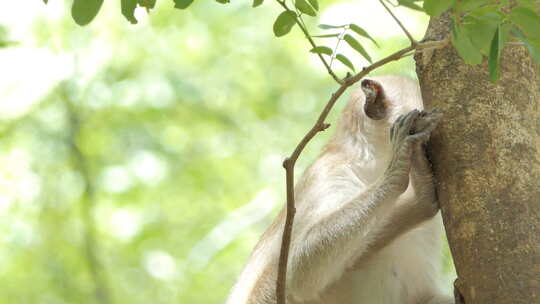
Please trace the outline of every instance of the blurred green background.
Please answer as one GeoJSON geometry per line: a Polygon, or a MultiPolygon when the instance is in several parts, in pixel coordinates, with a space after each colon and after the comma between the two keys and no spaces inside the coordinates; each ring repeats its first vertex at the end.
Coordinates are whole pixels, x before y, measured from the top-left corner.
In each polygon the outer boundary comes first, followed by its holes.
{"type": "MultiPolygon", "coordinates": [[[[35,1],[12,1],[0,11],[0,227],[0,303],[222,303],[245,262],[253,245],[284,201],[284,173],[280,163],[309,129],[335,86],[297,28],[291,35],[278,39],[272,35],[272,23],[280,9],[272,0],[253,10],[249,1],[235,1],[227,6],[211,1],[198,1],[186,11],[174,10],[172,1],[161,0],[149,16],[143,8],[135,11],[140,23],[132,25],[121,16],[117,1],[107,1],[96,19],[88,27],[78,27],[69,16],[71,1],[50,0],[48,5],[35,1]]],[[[315,22],[339,24],[354,22],[367,29],[381,44],[380,50],[365,41],[375,60],[407,44],[407,40],[375,0],[347,2],[323,1],[320,20],[308,20],[313,33],[318,33],[315,22]]],[[[417,38],[421,38],[428,19],[405,8],[396,11],[417,38]]],[[[314,159],[332,128],[312,142],[298,163],[298,173],[314,159]]],[[[415,75],[411,57],[376,72],[415,75]]],[[[343,50],[358,68],[365,63],[342,43],[343,50]]],[[[329,121],[333,122],[346,100],[341,100],[329,121]]],[[[334,62],[334,66],[342,77],[346,70],[334,62]]],[[[334,41],[321,42],[333,48],[334,41]]]]}

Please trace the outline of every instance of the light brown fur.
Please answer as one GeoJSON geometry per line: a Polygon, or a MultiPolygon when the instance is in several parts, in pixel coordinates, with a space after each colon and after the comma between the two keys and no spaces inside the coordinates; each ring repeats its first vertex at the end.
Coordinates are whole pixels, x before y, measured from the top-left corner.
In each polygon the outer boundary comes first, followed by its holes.
{"type": "MultiPolygon", "coordinates": [[[[335,133],[318,158],[304,173],[295,187],[297,207],[288,266],[287,296],[289,304],[451,304],[454,300],[440,293],[438,284],[442,232],[440,217],[435,215],[438,210],[430,168],[421,146],[427,139],[440,118],[440,114],[414,111],[423,109],[417,84],[406,78],[396,76],[376,77],[372,85],[384,88],[386,115],[384,119],[373,120],[366,116],[363,109],[365,97],[361,90],[355,92],[342,114],[335,133]]],[[[275,281],[285,214],[283,210],[258,243],[228,300],[227,304],[275,304],[275,281]]]]}

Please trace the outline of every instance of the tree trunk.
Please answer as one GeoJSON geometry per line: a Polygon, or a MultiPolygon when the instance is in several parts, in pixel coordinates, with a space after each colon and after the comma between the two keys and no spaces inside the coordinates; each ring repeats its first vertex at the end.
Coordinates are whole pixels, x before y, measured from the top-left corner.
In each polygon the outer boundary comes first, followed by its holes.
{"type": "MultiPolygon", "coordinates": [[[[416,54],[417,70],[426,109],[439,108],[445,116],[432,138],[428,152],[433,162],[438,194],[448,239],[459,279],[458,288],[467,304],[525,304],[540,303],[540,80],[524,46],[508,45],[501,56],[501,77],[497,84],[489,83],[487,63],[476,66],[468,66],[461,60],[452,45],[430,53],[416,54]]],[[[445,16],[431,20],[425,40],[438,40],[449,37],[449,19],[445,16]]]]}

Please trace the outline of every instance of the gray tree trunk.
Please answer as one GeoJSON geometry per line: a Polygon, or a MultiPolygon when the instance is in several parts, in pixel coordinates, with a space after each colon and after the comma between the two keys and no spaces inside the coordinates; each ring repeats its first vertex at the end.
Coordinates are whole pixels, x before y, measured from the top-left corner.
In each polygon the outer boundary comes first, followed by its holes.
{"type": "MultiPolygon", "coordinates": [[[[451,45],[432,53],[416,54],[417,70],[426,109],[436,108],[441,109],[445,116],[432,138],[428,153],[433,161],[438,193],[446,230],[459,279],[458,288],[462,294],[466,304],[525,304],[540,303],[540,80],[525,48],[521,46],[506,46],[501,59],[501,78],[497,84],[489,83],[487,64],[468,66],[459,57],[451,45]]],[[[449,36],[449,19],[444,17],[431,20],[425,40],[439,40],[449,36]]]]}

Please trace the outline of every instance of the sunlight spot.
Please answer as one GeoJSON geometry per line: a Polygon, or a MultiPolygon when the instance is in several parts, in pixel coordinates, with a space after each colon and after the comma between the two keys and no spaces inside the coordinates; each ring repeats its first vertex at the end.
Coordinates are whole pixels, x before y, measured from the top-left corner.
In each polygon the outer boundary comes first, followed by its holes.
{"type": "Polygon", "coordinates": [[[128,170],[124,167],[120,166],[114,166],[106,168],[103,172],[101,179],[101,183],[105,191],[112,193],[118,193],[126,191],[133,186],[133,179],[131,175],[128,170]]]}
{"type": "Polygon", "coordinates": [[[134,175],[138,178],[144,183],[153,185],[158,183],[166,176],[167,170],[167,164],[161,159],[153,153],[149,151],[141,151],[137,152],[131,160],[129,166],[134,175]]]}
{"type": "Polygon", "coordinates": [[[176,264],[175,260],[171,255],[166,252],[162,250],[155,250],[149,252],[145,254],[143,263],[146,271],[152,276],[158,279],[165,280],[169,280],[173,278],[177,275],[176,264]]]}
{"type": "Polygon", "coordinates": [[[117,238],[122,240],[127,241],[131,239],[140,231],[141,227],[141,223],[139,214],[127,209],[122,208],[114,211],[113,212],[110,217],[109,224],[111,228],[110,232],[117,238]]]}
{"type": "Polygon", "coordinates": [[[2,167],[2,171],[0,173],[0,192],[7,201],[19,201],[22,203],[32,202],[39,194],[41,189],[41,182],[39,176],[32,171],[30,158],[27,152],[21,149],[13,149],[13,150],[0,157],[0,167],[2,167]]]}
{"type": "Polygon", "coordinates": [[[20,219],[14,219],[11,224],[10,230],[7,234],[7,241],[14,244],[21,246],[28,246],[32,244],[36,240],[36,236],[34,231],[30,224],[20,219]]]}
{"type": "Polygon", "coordinates": [[[4,196],[0,196],[0,214],[5,213],[7,212],[13,201],[13,200],[8,197],[4,196]]]}
{"type": "Polygon", "coordinates": [[[0,104],[0,119],[16,118],[24,114],[47,93],[55,84],[71,75],[73,66],[71,61],[68,56],[55,55],[44,49],[20,47],[0,49],[0,65],[5,72],[0,73],[0,82],[2,86],[0,93],[2,100],[0,104]]]}

